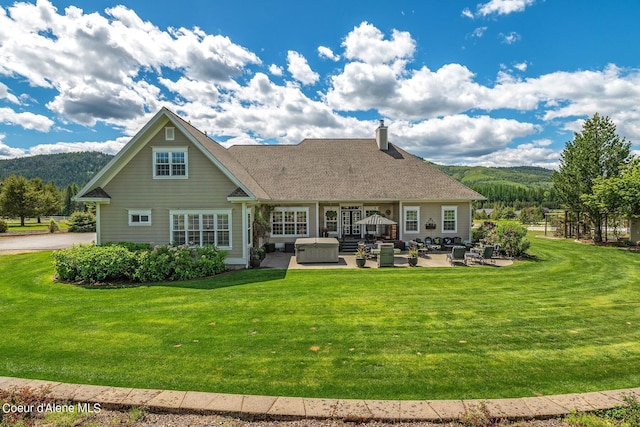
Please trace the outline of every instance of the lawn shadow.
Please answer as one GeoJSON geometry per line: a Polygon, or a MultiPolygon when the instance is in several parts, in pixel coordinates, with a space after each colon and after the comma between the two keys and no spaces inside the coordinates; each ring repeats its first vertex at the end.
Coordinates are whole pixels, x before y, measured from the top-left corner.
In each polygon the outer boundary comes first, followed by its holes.
{"type": "Polygon", "coordinates": [[[193,289],[210,290],[243,285],[280,280],[286,278],[286,270],[282,269],[244,269],[240,270],[232,270],[213,276],[205,278],[181,281],[149,282],[145,283],[125,282],[85,284],[79,283],[75,285],[83,288],[93,290],[107,290],[131,288],[144,287],[163,287],[193,289]]]}

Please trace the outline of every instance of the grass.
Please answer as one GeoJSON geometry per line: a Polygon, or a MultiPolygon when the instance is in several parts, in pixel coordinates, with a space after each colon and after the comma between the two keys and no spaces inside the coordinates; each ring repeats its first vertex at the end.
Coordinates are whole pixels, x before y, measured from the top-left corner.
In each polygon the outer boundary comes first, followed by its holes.
{"type": "Polygon", "coordinates": [[[457,399],[515,397],[636,387],[640,382],[640,254],[618,249],[590,246],[568,241],[531,238],[535,260],[518,262],[511,267],[321,270],[246,270],[199,281],[124,288],[92,289],[53,282],[50,252],[0,256],[0,322],[3,326],[0,350],[0,375],[115,386],[316,397],[384,399],[457,399]]]}
{"type": "MultiPolygon", "coordinates": [[[[37,223],[37,219],[25,219],[25,226],[21,226],[20,220],[11,220],[7,221],[8,227],[8,232],[29,232],[44,231],[48,231],[49,219],[45,219],[43,218],[40,224],[37,223]]],[[[57,221],[60,230],[64,230],[68,229],[68,225],[67,221],[57,221]]]]}

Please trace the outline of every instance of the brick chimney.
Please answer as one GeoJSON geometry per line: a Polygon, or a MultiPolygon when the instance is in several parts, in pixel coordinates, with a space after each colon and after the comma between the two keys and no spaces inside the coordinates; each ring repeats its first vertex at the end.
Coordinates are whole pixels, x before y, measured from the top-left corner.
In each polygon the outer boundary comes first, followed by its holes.
{"type": "Polygon", "coordinates": [[[383,151],[388,151],[388,128],[384,124],[384,120],[381,119],[379,127],[376,130],[376,141],[379,149],[383,151]]]}

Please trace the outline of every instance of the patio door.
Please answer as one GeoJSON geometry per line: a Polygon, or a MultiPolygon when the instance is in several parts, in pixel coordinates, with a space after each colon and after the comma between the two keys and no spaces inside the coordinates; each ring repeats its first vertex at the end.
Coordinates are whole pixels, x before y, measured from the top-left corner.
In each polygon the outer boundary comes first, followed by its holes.
{"type": "Polygon", "coordinates": [[[361,225],[356,223],[362,219],[362,207],[358,206],[343,206],[341,209],[341,216],[342,236],[361,236],[361,225]]]}

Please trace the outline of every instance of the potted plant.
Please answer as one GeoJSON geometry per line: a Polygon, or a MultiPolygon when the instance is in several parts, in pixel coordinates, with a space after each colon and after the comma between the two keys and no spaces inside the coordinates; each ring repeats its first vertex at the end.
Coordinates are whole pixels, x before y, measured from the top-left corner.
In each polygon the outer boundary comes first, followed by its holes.
{"type": "Polygon", "coordinates": [[[412,246],[408,251],[408,257],[409,265],[412,266],[417,266],[418,258],[418,249],[414,246],[412,246]]]}
{"type": "MultiPolygon", "coordinates": [[[[259,268],[261,263],[264,258],[261,254],[261,250],[262,248],[257,249],[255,248],[251,248],[250,253],[250,257],[249,262],[251,267],[254,268],[259,268]]],[[[262,253],[264,253],[264,250],[262,250],[262,253]]]]}
{"type": "Polygon", "coordinates": [[[357,267],[361,268],[365,267],[367,254],[366,249],[364,246],[359,246],[355,253],[355,258],[357,267]]]}

